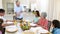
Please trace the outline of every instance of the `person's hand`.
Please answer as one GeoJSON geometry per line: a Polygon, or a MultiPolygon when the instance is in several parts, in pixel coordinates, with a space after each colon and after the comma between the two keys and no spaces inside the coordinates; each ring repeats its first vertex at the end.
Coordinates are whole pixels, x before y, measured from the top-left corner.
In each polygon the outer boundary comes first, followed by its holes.
{"type": "Polygon", "coordinates": [[[41,25],[36,25],[38,27],[41,25]]]}
{"type": "Polygon", "coordinates": [[[20,16],[20,13],[17,13],[17,16],[20,16]]]}
{"type": "Polygon", "coordinates": [[[7,24],[2,24],[3,27],[7,26],[5,25],[7,24]]]}

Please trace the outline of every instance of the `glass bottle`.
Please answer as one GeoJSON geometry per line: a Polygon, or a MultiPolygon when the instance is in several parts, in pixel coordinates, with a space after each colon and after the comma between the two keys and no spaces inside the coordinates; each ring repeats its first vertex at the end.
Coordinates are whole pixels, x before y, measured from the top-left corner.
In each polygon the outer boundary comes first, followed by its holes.
{"type": "Polygon", "coordinates": [[[17,21],[15,19],[14,21],[14,25],[17,25],[17,21]]]}

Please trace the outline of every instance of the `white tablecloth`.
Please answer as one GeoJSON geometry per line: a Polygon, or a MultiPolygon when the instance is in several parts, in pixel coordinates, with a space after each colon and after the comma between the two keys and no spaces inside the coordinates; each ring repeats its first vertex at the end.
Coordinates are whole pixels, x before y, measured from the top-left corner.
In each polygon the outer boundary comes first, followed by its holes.
{"type": "Polygon", "coordinates": [[[22,30],[20,27],[20,23],[19,22],[16,26],[18,29],[18,31],[14,33],[11,33],[5,32],[5,34],[22,34],[23,31],[22,30]]]}
{"type": "MultiPolygon", "coordinates": [[[[41,27],[31,27],[29,31],[31,31],[37,34],[49,32],[41,27]]],[[[20,23],[17,24],[18,31],[14,33],[11,33],[5,32],[5,34],[22,34],[23,31],[22,30],[20,27],[20,23]]]]}

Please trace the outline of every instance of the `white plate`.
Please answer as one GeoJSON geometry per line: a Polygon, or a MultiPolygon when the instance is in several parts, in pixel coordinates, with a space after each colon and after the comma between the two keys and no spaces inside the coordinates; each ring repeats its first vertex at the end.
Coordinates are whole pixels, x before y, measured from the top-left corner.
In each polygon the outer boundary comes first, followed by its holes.
{"type": "Polygon", "coordinates": [[[14,25],[12,26],[7,26],[6,29],[8,32],[14,32],[18,30],[16,26],[14,25]]]}
{"type": "Polygon", "coordinates": [[[13,22],[7,22],[7,24],[13,24],[13,22]]]}
{"type": "Polygon", "coordinates": [[[29,24],[32,26],[36,26],[36,24],[32,23],[29,24]]]}
{"type": "Polygon", "coordinates": [[[48,33],[48,30],[46,30],[41,27],[37,27],[37,28],[40,34],[41,33],[48,33]]]}
{"type": "Polygon", "coordinates": [[[37,27],[33,28],[33,27],[29,30],[39,34],[42,33],[47,33],[49,32],[41,27],[37,27]]]}

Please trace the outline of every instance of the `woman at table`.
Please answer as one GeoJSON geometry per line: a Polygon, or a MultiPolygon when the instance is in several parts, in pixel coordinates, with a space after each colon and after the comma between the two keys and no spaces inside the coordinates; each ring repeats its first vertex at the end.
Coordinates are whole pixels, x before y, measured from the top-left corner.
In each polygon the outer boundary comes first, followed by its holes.
{"type": "Polygon", "coordinates": [[[57,20],[53,20],[52,23],[53,29],[52,34],[60,34],[60,22],[57,20]]]}
{"type": "Polygon", "coordinates": [[[41,15],[41,16],[37,24],[37,26],[40,26],[47,30],[48,30],[48,22],[47,18],[46,20],[47,14],[46,12],[42,12],[41,15]]]}
{"type": "Polygon", "coordinates": [[[37,23],[40,17],[40,15],[38,10],[36,10],[34,14],[35,16],[35,17],[33,21],[35,23],[37,23]]]}

